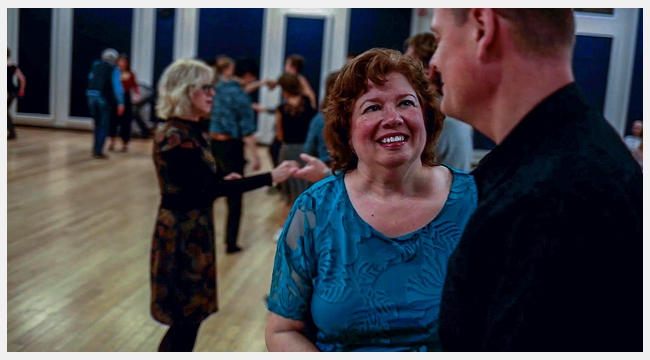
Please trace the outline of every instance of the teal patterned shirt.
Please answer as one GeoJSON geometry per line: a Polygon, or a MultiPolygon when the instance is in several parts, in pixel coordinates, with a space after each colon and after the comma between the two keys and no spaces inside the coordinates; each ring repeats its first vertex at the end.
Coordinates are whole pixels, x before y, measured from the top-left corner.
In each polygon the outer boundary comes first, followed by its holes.
{"type": "Polygon", "coordinates": [[[385,236],[373,228],[358,215],[350,202],[342,174],[331,176],[315,184],[295,201],[278,243],[268,306],[269,311],[290,319],[304,321],[308,329],[305,334],[322,351],[439,351],[440,346],[437,328],[440,299],[449,257],[456,247],[465,226],[476,206],[477,192],[473,177],[467,173],[452,168],[453,181],[447,201],[435,219],[420,229],[409,234],[394,238],[385,236]]]}
{"type": "Polygon", "coordinates": [[[220,81],[215,85],[215,95],[213,99],[209,129],[210,133],[227,134],[237,139],[241,139],[257,131],[257,124],[249,95],[245,93],[238,81],[234,80],[220,81]]]}

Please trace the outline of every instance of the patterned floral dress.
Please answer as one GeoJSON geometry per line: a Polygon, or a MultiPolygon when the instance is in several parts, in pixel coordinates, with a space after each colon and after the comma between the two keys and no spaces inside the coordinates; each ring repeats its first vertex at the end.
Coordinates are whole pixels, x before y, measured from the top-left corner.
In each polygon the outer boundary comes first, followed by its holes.
{"type": "Polygon", "coordinates": [[[216,198],[235,192],[243,192],[273,183],[269,173],[232,181],[223,181],[224,174],[218,171],[208,144],[208,137],[204,123],[171,118],[157,133],[154,140],[153,156],[162,197],[152,243],[151,258],[151,314],[154,319],[165,324],[200,322],[218,310],[216,275],[215,242],[212,205],[216,198]]]}
{"type": "Polygon", "coordinates": [[[270,311],[286,318],[304,321],[307,329],[306,334],[321,351],[436,351],[441,349],[438,333],[438,314],[448,259],[459,241],[468,219],[476,208],[477,192],[473,178],[467,173],[453,169],[453,182],[447,201],[435,219],[420,229],[408,234],[394,238],[388,237],[373,228],[358,215],[351,203],[344,182],[344,175],[331,176],[312,186],[296,200],[278,242],[268,306],[270,311]]]}

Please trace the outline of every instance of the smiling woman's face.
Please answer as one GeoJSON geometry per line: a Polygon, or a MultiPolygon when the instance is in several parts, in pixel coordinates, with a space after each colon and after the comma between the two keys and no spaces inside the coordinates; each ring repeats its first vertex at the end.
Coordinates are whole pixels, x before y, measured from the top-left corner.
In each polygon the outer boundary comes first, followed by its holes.
{"type": "Polygon", "coordinates": [[[371,168],[378,165],[382,167],[393,168],[404,165],[410,165],[419,160],[426,142],[426,133],[423,115],[423,110],[415,91],[406,78],[401,74],[393,72],[387,76],[387,82],[381,85],[368,81],[368,91],[357,99],[353,109],[351,121],[351,144],[359,160],[359,167],[365,166],[371,168]]]}

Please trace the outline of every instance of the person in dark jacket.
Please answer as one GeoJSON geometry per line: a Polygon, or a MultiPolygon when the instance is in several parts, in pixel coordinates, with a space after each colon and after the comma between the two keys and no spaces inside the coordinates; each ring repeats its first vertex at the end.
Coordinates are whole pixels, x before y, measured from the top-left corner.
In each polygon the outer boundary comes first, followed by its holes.
{"type": "Polygon", "coordinates": [[[170,326],[159,345],[159,351],[192,351],[200,325],[211,314],[218,310],[216,281],[216,261],[214,247],[213,203],[217,197],[248,191],[264,186],[285,181],[298,169],[297,162],[284,162],[270,172],[243,179],[239,174],[233,173],[227,175],[217,167],[208,142],[209,136],[205,123],[209,117],[214,95],[213,80],[215,71],[205,63],[195,60],[178,60],[165,69],[158,84],[157,117],[165,122],[158,130],[154,138],[153,155],[161,196],[161,200],[152,241],[151,258],[151,315],[156,321],[170,326]]]}
{"type": "Polygon", "coordinates": [[[95,61],[88,76],[88,85],[86,93],[90,114],[94,121],[94,130],[93,157],[100,159],[106,159],[107,157],[103,150],[109,127],[111,117],[121,116],[125,112],[124,99],[124,92],[121,81],[121,74],[119,68],[115,65],[119,55],[115,49],[108,48],[103,51],[101,56],[101,60],[95,61]]]}
{"type": "Polygon", "coordinates": [[[440,74],[445,95],[441,103],[442,111],[471,125],[497,144],[472,173],[478,186],[478,204],[449,263],[440,312],[440,335],[444,351],[643,351],[643,290],[642,171],[617,133],[598,110],[591,105],[574,79],[571,60],[575,38],[575,20],[571,9],[435,9],[431,27],[438,40],[438,47],[430,65],[440,74]]]}

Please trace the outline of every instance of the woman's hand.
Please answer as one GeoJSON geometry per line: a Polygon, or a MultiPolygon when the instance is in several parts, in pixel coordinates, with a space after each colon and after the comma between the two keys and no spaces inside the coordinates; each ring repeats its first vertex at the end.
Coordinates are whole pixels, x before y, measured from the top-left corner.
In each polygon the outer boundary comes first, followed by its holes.
{"type": "Polygon", "coordinates": [[[273,90],[278,84],[276,80],[270,79],[266,79],[265,81],[264,79],[264,84],[271,90],[273,90]]]}
{"type": "Polygon", "coordinates": [[[315,182],[319,181],[328,176],[329,173],[331,172],[328,166],[322,161],[318,158],[303,153],[299,156],[306,164],[306,165],[294,173],[293,178],[299,178],[304,179],[311,182],[315,182]]]}
{"type": "Polygon", "coordinates": [[[227,180],[237,180],[242,178],[242,175],[238,173],[234,172],[231,172],[222,179],[227,180]]]}
{"type": "Polygon", "coordinates": [[[291,160],[285,160],[279,165],[271,171],[271,174],[273,183],[281,183],[285,181],[289,178],[300,168],[299,164],[295,161],[291,160]]]}
{"type": "Polygon", "coordinates": [[[253,110],[257,112],[257,113],[266,112],[267,110],[267,108],[265,106],[261,105],[258,103],[253,103],[252,106],[253,110]]]}

